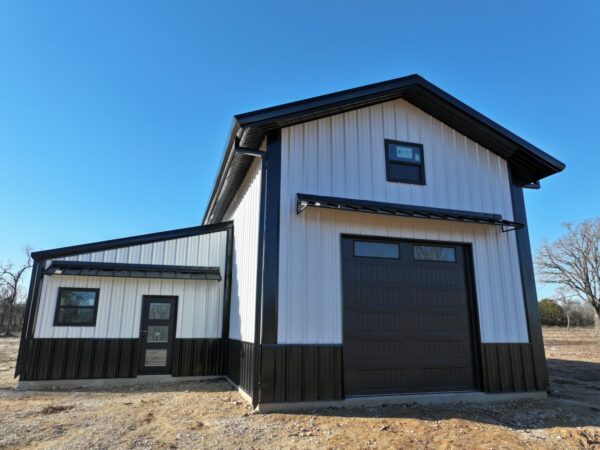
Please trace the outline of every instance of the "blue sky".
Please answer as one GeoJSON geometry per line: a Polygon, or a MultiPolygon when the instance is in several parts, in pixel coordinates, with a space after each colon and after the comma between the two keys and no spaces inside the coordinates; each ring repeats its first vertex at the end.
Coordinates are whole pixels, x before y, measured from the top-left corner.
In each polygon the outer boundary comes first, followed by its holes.
{"type": "Polygon", "coordinates": [[[0,3],[0,260],[20,260],[20,248],[28,242],[37,250],[199,224],[216,174],[233,114],[410,74],[415,72],[566,163],[568,170],[543,182],[542,190],[528,192],[526,198],[534,250],[542,238],[558,237],[561,223],[600,216],[600,33],[600,3],[595,1],[559,2],[502,1],[494,2],[301,1],[203,2],[197,1],[33,2],[18,0],[0,3]]]}

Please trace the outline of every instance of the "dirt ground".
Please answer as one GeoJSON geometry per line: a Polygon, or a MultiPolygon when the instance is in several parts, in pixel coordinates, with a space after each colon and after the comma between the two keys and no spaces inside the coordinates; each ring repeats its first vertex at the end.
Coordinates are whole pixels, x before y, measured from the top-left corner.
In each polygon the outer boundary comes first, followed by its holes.
{"type": "Polygon", "coordinates": [[[12,378],[18,343],[17,339],[0,339],[0,448],[68,448],[103,449],[124,448],[379,448],[577,448],[600,447],[600,340],[592,330],[545,329],[544,334],[551,381],[551,396],[546,400],[526,400],[492,404],[472,404],[421,406],[414,405],[361,408],[335,408],[291,414],[253,414],[249,407],[227,383],[222,381],[181,383],[170,385],[102,390],[94,389],[65,391],[29,392],[14,391],[16,383],[12,378]]]}

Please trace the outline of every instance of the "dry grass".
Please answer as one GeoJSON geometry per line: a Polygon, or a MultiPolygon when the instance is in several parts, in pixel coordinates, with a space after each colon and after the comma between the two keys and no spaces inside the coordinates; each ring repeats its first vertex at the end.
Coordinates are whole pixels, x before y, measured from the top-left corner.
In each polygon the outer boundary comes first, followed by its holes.
{"type": "Polygon", "coordinates": [[[545,336],[549,361],[552,394],[548,400],[510,402],[490,405],[392,406],[373,408],[329,409],[298,414],[255,414],[225,382],[201,382],[127,389],[60,391],[52,392],[16,392],[12,375],[18,343],[17,339],[0,339],[0,448],[284,448],[390,448],[576,448],[600,446],[600,340],[592,330],[545,329],[545,336]]]}

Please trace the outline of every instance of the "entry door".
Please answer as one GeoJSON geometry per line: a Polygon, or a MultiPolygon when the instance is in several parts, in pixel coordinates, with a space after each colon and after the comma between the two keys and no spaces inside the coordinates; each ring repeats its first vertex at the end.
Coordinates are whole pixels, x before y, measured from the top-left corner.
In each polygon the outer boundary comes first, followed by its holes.
{"type": "Polygon", "coordinates": [[[167,374],[171,372],[171,365],[172,351],[174,342],[177,311],[177,297],[156,297],[146,296],[143,298],[141,328],[140,326],[140,353],[139,374],[167,374]]]}
{"type": "Polygon", "coordinates": [[[343,275],[343,336],[344,382],[346,395],[376,395],[418,392],[460,391],[477,389],[474,351],[476,339],[473,330],[476,319],[472,306],[467,273],[465,248],[460,245],[434,243],[343,238],[342,243],[343,275]]]}

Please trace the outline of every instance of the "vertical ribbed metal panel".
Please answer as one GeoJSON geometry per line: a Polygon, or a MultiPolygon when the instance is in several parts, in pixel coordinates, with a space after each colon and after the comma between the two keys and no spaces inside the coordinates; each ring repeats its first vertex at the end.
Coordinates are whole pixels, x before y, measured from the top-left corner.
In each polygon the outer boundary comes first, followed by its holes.
{"type": "Polygon", "coordinates": [[[498,227],[416,219],[407,219],[337,211],[308,209],[296,216],[296,193],[304,193],[501,214],[507,220],[513,219],[507,165],[504,160],[403,100],[397,100],[283,129],[282,134],[281,211],[280,232],[280,272],[278,322],[278,343],[342,343],[340,235],[346,233],[401,238],[472,243],[482,342],[528,342],[515,233],[501,233],[498,227]],[[384,138],[423,144],[427,185],[421,186],[386,181],[384,138]]]}
{"type": "Polygon", "coordinates": [[[260,403],[303,401],[336,400],[343,398],[343,381],[342,346],[336,345],[268,345],[262,347],[261,354],[262,361],[260,403]]]}
{"type": "Polygon", "coordinates": [[[222,282],[210,281],[139,279],[102,277],[62,276],[44,276],[44,278],[35,333],[35,338],[139,338],[142,296],[147,295],[157,295],[178,296],[178,314],[176,338],[221,338],[222,310],[222,282]],[[54,327],[53,323],[59,287],[100,288],[96,326],[92,327],[54,327]]]}
{"type": "Polygon", "coordinates": [[[99,378],[122,378],[133,377],[137,376],[138,360],[138,339],[104,339],[100,340],[88,339],[34,339],[29,342],[31,347],[20,379],[25,381],[36,380],[80,379],[99,378]]]}
{"type": "Polygon", "coordinates": [[[206,266],[219,266],[224,271],[226,235],[226,231],[217,232],[132,246],[95,252],[79,254],[57,259],[73,261],[113,262],[117,263],[148,264],[206,266]]]}
{"type": "Polygon", "coordinates": [[[256,158],[227,211],[223,220],[234,222],[234,244],[232,268],[231,310],[230,325],[230,338],[254,343],[254,337],[258,247],[258,235],[261,188],[261,158],[256,158]]]}
{"type": "Polygon", "coordinates": [[[176,339],[174,347],[172,368],[171,373],[174,376],[198,376],[223,375],[225,366],[225,361],[227,341],[223,339],[176,339]]]}
{"type": "Polygon", "coordinates": [[[482,346],[483,387],[485,392],[515,392],[539,390],[545,390],[546,386],[544,382],[540,383],[536,375],[537,370],[532,351],[531,344],[488,344],[482,346]]]}
{"type": "MultiPolygon", "coordinates": [[[[35,332],[35,338],[139,338],[142,296],[147,295],[166,295],[178,297],[178,316],[176,334],[177,338],[220,338],[221,334],[224,288],[225,283],[213,281],[92,277],[52,275],[44,276],[35,332]],[[53,323],[59,287],[100,288],[96,327],[54,327],[53,323]]],[[[98,252],[71,256],[66,260],[172,265],[218,266],[224,277],[226,258],[226,230],[213,233],[98,252]]]]}

